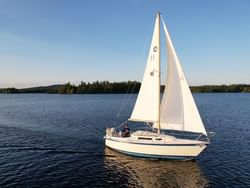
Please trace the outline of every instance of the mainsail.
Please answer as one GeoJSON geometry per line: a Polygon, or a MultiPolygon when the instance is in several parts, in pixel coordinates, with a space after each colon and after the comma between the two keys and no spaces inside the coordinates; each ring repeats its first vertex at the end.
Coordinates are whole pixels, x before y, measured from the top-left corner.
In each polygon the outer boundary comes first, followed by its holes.
{"type": "Polygon", "coordinates": [[[204,127],[195,103],[188,85],[180,63],[174,48],[169,34],[166,26],[162,18],[163,27],[165,32],[166,38],[168,57],[168,67],[166,85],[161,104],[161,109],[160,113],[161,117],[160,122],[161,120],[161,129],[165,129],[178,130],[192,132],[202,133],[207,135],[206,131],[204,127]]]}
{"type": "Polygon", "coordinates": [[[157,15],[150,49],[145,70],[144,75],[139,93],[131,116],[129,120],[135,121],[150,122],[156,122],[159,120],[160,98],[160,63],[160,59],[159,55],[160,51],[159,37],[160,27],[159,23],[160,21],[160,17],[161,16],[157,15]]]}

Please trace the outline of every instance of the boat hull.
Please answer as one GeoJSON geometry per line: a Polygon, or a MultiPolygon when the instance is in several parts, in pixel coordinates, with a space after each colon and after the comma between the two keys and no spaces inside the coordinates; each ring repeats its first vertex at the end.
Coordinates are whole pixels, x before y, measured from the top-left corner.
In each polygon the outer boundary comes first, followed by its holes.
{"type": "Polygon", "coordinates": [[[122,153],[129,155],[140,157],[153,158],[164,159],[185,160],[189,160],[193,159],[199,155],[207,146],[206,144],[198,143],[200,144],[191,143],[193,144],[184,143],[186,144],[166,143],[162,144],[146,143],[138,143],[132,142],[125,140],[125,141],[113,139],[112,138],[105,138],[105,145],[110,148],[122,153]]]}

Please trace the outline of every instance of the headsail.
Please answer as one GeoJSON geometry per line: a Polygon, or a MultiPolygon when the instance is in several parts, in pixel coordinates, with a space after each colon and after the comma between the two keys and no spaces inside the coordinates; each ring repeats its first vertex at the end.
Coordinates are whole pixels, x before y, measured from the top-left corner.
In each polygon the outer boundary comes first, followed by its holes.
{"type": "Polygon", "coordinates": [[[153,35],[146,66],[140,90],[131,116],[129,120],[135,121],[152,122],[157,122],[159,118],[160,100],[160,75],[159,77],[160,71],[160,59],[159,55],[160,51],[159,37],[160,25],[159,26],[160,17],[158,13],[155,23],[155,25],[153,35]]]}
{"type": "Polygon", "coordinates": [[[166,26],[163,20],[162,20],[166,38],[168,57],[168,68],[166,85],[163,97],[161,104],[161,129],[166,129],[186,131],[193,132],[202,133],[207,135],[206,131],[204,127],[195,103],[188,85],[180,63],[174,48],[169,34],[166,26]]]}

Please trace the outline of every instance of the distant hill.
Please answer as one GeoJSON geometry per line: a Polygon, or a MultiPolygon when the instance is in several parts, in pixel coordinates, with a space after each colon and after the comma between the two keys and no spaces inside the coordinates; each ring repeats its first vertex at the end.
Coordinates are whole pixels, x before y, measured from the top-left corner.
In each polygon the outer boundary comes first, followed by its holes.
{"type": "Polygon", "coordinates": [[[18,93],[58,93],[58,90],[63,87],[65,86],[62,83],[61,85],[57,84],[58,85],[44,86],[35,87],[20,89],[18,89],[18,93]]]}
{"type": "MultiPolygon", "coordinates": [[[[61,85],[57,85],[45,86],[26,88],[22,89],[10,88],[4,88],[0,89],[0,93],[35,93],[68,94],[86,94],[109,93],[138,93],[140,88],[140,82],[135,81],[119,82],[99,81],[94,82],[90,83],[81,82],[78,86],[74,85],[69,82],[65,84],[61,85]]],[[[206,93],[211,92],[209,93],[228,92],[250,92],[250,85],[246,84],[233,84],[231,85],[215,85],[195,86],[191,86],[191,91],[195,93],[206,93]]],[[[161,86],[161,91],[163,92],[165,86],[161,86]]]]}
{"type": "Polygon", "coordinates": [[[12,88],[0,88],[0,93],[58,93],[58,90],[62,87],[64,87],[64,85],[53,85],[49,86],[43,86],[27,88],[20,89],[12,88]]]}

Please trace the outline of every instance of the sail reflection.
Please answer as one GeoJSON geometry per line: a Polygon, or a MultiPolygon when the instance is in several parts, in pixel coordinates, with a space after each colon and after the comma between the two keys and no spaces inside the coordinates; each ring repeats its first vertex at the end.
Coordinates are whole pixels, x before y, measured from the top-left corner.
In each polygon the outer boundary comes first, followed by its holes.
{"type": "Polygon", "coordinates": [[[186,162],[180,161],[151,160],[147,159],[136,158],[125,155],[112,150],[106,147],[105,149],[105,153],[108,157],[104,157],[104,163],[105,167],[110,173],[111,182],[113,177],[117,182],[121,182],[124,186],[125,178],[127,186],[132,187],[143,187],[147,188],[156,187],[169,187],[167,188],[176,187],[194,188],[201,187],[208,187],[208,182],[202,174],[201,170],[198,165],[195,161],[190,161],[186,162]]]}

